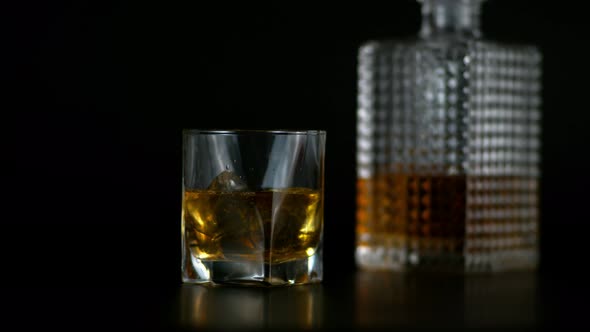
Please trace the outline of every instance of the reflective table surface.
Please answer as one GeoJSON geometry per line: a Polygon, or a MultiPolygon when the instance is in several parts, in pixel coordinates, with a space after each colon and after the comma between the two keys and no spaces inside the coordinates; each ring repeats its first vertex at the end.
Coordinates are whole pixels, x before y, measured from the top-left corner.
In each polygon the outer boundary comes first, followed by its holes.
{"type": "Polygon", "coordinates": [[[42,287],[34,286],[2,289],[2,300],[8,309],[4,324],[14,324],[25,329],[29,327],[54,327],[90,330],[116,327],[145,330],[182,330],[191,331],[235,329],[260,330],[354,328],[358,329],[381,328],[504,328],[508,327],[525,330],[546,326],[568,326],[583,321],[585,314],[584,306],[576,306],[577,301],[583,301],[585,289],[575,282],[569,283],[562,280],[540,277],[534,273],[503,274],[491,276],[423,275],[408,275],[385,272],[356,272],[337,279],[314,285],[276,288],[208,287],[193,285],[162,285],[150,287],[137,285],[72,287],[42,287]]]}

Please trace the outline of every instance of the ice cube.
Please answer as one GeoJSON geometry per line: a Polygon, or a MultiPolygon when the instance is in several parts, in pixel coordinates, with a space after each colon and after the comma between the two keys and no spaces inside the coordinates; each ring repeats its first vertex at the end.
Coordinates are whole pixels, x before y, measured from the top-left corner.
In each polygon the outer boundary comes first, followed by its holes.
{"type": "Polygon", "coordinates": [[[222,172],[213,179],[208,188],[208,190],[225,192],[240,191],[247,191],[247,186],[246,182],[233,172],[228,170],[222,172]]]}
{"type": "Polygon", "coordinates": [[[235,255],[240,256],[248,256],[256,254],[263,249],[264,230],[256,205],[256,197],[255,193],[247,192],[230,192],[228,193],[221,193],[214,207],[214,215],[219,230],[218,239],[224,254],[226,258],[230,258],[235,255]]]}
{"type": "Polygon", "coordinates": [[[215,198],[212,202],[212,216],[217,228],[217,233],[214,238],[219,244],[224,257],[231,260],[238,257],[255,256],[261,256],[264,245],[263,223],[257,210],[256,203],[256,193],[249,191],[245,181],[233,172],[227,170],[220,173],[211,183],[208,189],[215,198]]]}

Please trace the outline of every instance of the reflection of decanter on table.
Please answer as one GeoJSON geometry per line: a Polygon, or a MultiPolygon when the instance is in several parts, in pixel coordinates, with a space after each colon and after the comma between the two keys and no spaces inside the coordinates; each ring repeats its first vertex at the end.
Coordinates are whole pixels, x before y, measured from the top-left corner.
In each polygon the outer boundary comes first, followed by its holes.
{"type": "Polygon", "coordinates": [[[535,47],[498,44],[480,40],[479,11],[482,0],[424,0],[422,5],[423,21],[419,39],[402,41],[370,42],[361,47],[359,57],[359,91],[357,153],[357,265],[365,268],[458,270],[467,272],[530,269],[536,267],[538,259],[538,214],[540,123],[540,54],[535,47]]]}

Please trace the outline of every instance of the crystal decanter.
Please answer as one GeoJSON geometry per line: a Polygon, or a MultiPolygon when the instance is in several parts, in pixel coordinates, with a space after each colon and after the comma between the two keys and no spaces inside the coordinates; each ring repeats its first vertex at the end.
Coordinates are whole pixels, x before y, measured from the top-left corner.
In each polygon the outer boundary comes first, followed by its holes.
{"type": "Polygon", "coordinates": [[[480,0],[422,0],[422,25],[419,37],[400,41],[371,41],[361,47],[359,53],[357,156],[357,199],[356,262],[359,267],[398,270],[442,270],[473,272],[534,269],[538,262],[540,125],[541,55],[536,47],[525,45],[509,45],[482,40],[479,24],[480,0]]]}

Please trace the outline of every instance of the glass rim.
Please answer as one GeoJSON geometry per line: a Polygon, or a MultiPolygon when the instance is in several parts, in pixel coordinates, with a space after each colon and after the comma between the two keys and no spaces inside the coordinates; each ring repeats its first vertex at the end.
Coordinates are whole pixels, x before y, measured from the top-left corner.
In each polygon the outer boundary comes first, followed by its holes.
{"type": "Polygon", "coordinates": [[[234,135],[257,134],[284,135],[310,135],[325,136],[327,131],[323,130],[285,130],[281,129],[277,130],[247,129],[233,129],[229,130],[215,129],[183,129],[183,135],[194,135],[198,134],[209,135],[234,135]]]}

